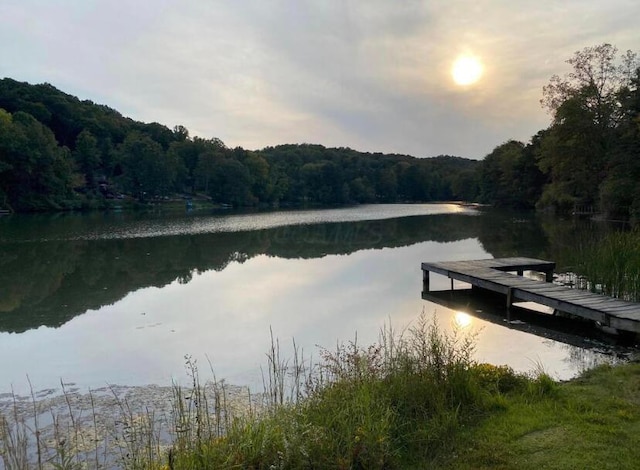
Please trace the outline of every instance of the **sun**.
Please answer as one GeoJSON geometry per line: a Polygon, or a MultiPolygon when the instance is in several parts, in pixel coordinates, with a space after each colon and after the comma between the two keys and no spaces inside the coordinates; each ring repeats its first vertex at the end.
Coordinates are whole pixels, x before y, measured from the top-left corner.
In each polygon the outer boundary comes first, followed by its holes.
{"type": "Polygon", "coordinates": [[[477,82],[481,78],[483,71],[483,67],[481,61],[476,57],[468,55],[462,55],[457,58],[454,63],[451,71],[454,82],[458,85],[463,86],[467,86],[477,82]]]}

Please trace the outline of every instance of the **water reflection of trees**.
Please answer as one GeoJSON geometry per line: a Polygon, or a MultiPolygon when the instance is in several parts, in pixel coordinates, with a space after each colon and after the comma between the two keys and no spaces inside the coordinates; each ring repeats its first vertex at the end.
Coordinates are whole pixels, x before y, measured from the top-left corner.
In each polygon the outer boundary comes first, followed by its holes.
{"type": "Polygon", "coordinates": [[[291,226],[245,232],[230,232],[145,238],[94,240],[63,240],[20,242],[7,242],[0,244],[0,330],[18,332],[44,325],[55,327],[86,311],[114,303],[132,291],[149,286],[161,287],[175,281],[188,283],[194,273],[212,270],[221,271],[234,262],[240,263],[259,255],[287,258],[316,258],[332,254],[348,254],[359,250],[406,246],[426,241],[447,242],[477,237],[482,217],[448,214],[371,221],[291,226]]]}
{"type": "MultiPolygon", "coordinates": [[[[444,214],[369,221],[286,226],[246,232],[230,232],[159,237],[100,240],[65,240],[55,236],[87,231],[95,222],[98,231],[103,221],[98,213],[83,219],[77,216],[24,218],[2,227],[5,240],[40,240],[27,242],[0,242],[0,331],[19,332],[42,325],[57,326],[86,311],[114,303],[130,292],[145,287],[161,287],[175,281],[187,284],[194,273],[212,270],[222,271],[231,263],[241,263],[260,254],[283,258],[316,258],[333,254],[349,254],[360,250],[407,246],[428,241],[443,243],[474,238],[494,257],[515,256],[529,256],[556,260],[559,266],[566,266],[576,238],[585,230],[584,222],[544,218],[528,213],[489,210],[479,216],[444,214]],[[44,240],[51,233],[50,241],[44,240]]],[[[589,225],[586,230],[595,230],[589,225]]]]}
{"type": "Polygon", "coordinates": [[[604,346],[601,348],[582,348],[567,344],[560,344],[561,348],[567,351],[567,361],[576,369],[578,373],[582,373],[600,365],[606,364],[613,365],[622,363],[628,360],[628,355],[622,352],[620,347],[608,347],[604,346]]]}
{"type": "Polygon", "coordinates": [[[525,256],[544,259],[548,255],[549,244],[546,234],[543,230],[539,220],[533,212],[500,211],[488,209],[483,214],[478,237],[485,250],[495,257],[525,256]]]}
{"type": "Polygon", "coordinates": [[[483,214],[478,237],[484,248],[495,257],[524,256],[552,260],[556,262],[558,272],[568,271],[576,263],[575,256],[577,252],[576,247],[585,242],[591,242],[612,230],[619,229],[619,225],[611,222],[590,220],[586,218],[570,217],[561,218],[552,215],[529,212],[506,211],[489,209],[483,214]]]}

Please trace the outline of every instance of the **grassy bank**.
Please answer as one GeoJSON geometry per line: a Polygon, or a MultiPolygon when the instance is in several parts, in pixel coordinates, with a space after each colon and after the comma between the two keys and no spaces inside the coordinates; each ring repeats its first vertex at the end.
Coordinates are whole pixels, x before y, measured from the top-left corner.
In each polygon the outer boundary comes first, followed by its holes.
{"type": "Polygon", "coordinates": [[[296,352],[291,360],[281,359],[277,340],[273,340],[265,372],[265,394],[238,401],[223,382],[201,383],[196,365],[188,361],[193,381],[189,388],[174,387],[165,428],[160,427],[153,406],[135,407],[125,400],[118,401],[121,412],[112,431],[103,433],[98,422],[105,418],[96,414],[94,396],[81,418],[67,397],[69,419],[52,415],[58,431],[53,440],[42,439],[42,423],[20,419],[18,414],[0,416],[0,455],[6,469],[42,468],[221,469],[406,469],[439,468],[452,469],[501,468],[505,469],[540,468],[636,468],[640,457],[640,364],[632,364],[616,367],[602,367],[568,383],[557,383],[543,373],[519,375],[507,367],[476,363],[473,359],[474,337],[445,334],[437,326],[421,316],[412,328],[400,334],[386,328],[377,344],[361,348],[355,341],[321,353],[319,363],[312,365],[296,352]],[[163,435],[172,438],[169,447],[162,444],[163,435]],[[79,425],[83,418],[89,425],[85,428],[79,425]]]}
{"type": "Polygon", "coordinates": [[[170,461],[164,468],[183,469],[257,468],[402,468],[436,462],[454,447],[460,430],[480,417],[502,407],[502,394],[518,389],[521,393],[539,396],[551,381],[546,378],[527,380],[512,373],[509,369],[475,364],[472,360],[473,338],[443,335],[435,324],[428,324],[422,316],[414,327],[401,336],[387,330],[378,344],[363,348],[354,343],[342,346],[331,352],[323,351],[321,363],[310,371],[294,367],[294,380],[287,380],[275,348],[270,355],[269,405],[262,413],[234,421],[225,433],[215,439],[179,441],[173,448],[170,461]]]}
{"type": "Polygon", "coordinates": [[[472,343],[469,339],[444,336],[432,325],[422,324],[392,346],[388,343],[365,349],[350,347],[325,356],[322,366],[329,377],[300,402],[273,408],[265,415],[235,422],[228,434],[213,441],[191,442],[184,448],[176,448],[163,469],[230,468],[255,468],[414,469],[433,468],[456,469],[520,469],[557,468],[636,469],[640,456],[640,365],[632,364],[616,367],[600,367],[568,383],[558,383],[541,373],[529,376],[517,374],[508,368],[476,363],[471,360],[472,343]]]}
{"type": "Polygon", "coordinates": [[[443,468],[458,469],[636,469],[640,461],[640,364],[635,363],[613,367],[605,366],[589,371],[579,378],[553,387],[550,393],[533,400],[514,393],[507,398],[503,409],[486,417],[460,433],[454,454],[449,456],[443,468]]]}

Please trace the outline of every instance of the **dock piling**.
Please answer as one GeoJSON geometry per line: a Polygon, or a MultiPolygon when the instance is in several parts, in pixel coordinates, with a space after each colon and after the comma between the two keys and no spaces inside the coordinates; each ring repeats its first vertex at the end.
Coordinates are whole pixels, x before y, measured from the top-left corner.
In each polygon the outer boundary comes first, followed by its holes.
{"type": "Polygon", "coordinates": [[[429,292],[430,287],[429,282],[430,284],[430,273],[428,270],[424,270],[423,268],[423,292],[429,292]]]}

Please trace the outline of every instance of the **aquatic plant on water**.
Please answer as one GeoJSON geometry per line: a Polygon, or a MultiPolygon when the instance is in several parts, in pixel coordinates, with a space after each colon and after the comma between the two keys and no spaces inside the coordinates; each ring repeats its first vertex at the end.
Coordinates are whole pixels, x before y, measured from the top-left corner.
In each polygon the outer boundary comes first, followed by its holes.
{"type": "Polygon", "coordinates": [[[579,243],[575,254],[574,271],[584,279],[583,286],[594,292],[598,292],[606,295],[636,302],[640,302],[640,229],[629,232],[617,232],[611,233],[599,239],[592,239],[579,243]]]}

